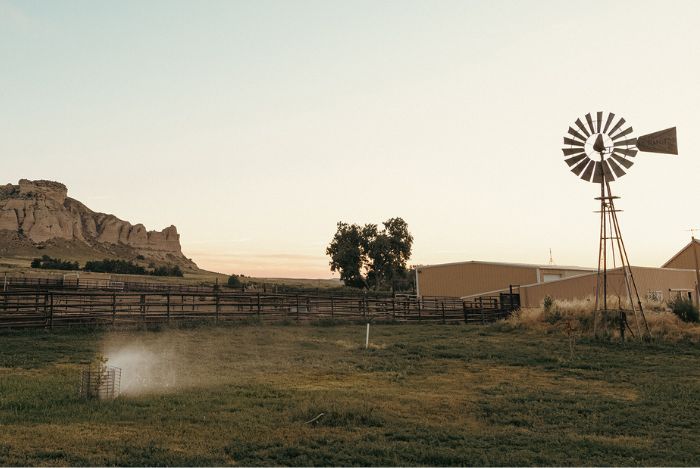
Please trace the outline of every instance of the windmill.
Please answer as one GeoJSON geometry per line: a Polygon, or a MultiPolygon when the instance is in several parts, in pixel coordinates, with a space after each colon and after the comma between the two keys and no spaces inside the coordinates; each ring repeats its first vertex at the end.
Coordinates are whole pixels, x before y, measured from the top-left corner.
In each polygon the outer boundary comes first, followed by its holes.
{"type": "MultiPolygon", "coordinates": [[[[651,336],[622,236],[615,206],[615,200],[620,198],[612,194],[610,183],[623,176],[632,166],[639,152],[672,154],[678,155],[675,127],[637,137],[633,137],[633,128],[627,124],[624,118],[616,118],[615,114],[598,111],[594,119],[591,113],[584,115],[585,122],[580,118],[571,126],[563,140],[566,147],[562,148],[566,163],[574,174],[585,181],[600,184],[600,196],[596,198],[600,203],[600,229],[597,278],[594,319],[594,334],[596,333],[598,312],[608,312],[608,269],[611,259],[613,268],[617,268],[617,260],[624,279],[625,288],[635,319],[638,337],[651,336]]],[[[619,315],[620,334],[623,341],[626,327],[634,337],[635,335],[627,322],[626,313],[620,306],[619,315]]]]}

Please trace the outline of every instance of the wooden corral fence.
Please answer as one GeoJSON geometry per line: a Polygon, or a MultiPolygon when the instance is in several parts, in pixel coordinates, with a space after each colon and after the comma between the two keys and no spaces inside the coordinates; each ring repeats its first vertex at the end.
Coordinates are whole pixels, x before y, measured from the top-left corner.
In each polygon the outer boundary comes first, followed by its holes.
{"type": "Polygon", "coordinates": [[[59,290],[78,290],[158,292],[185,293],[213,293],[217,291],[234,293],[234,292],[254,294],[260,292],[264,294],[300,294],[314,296],[324,295],[357,297],[361,296],[390,298],[392,293],[388,291],[351,291],[326,290],[322,288],[292,288],[284,286],[264,283],[256,286],[244,286],[237,288],[231,288],[226,285],[206,284],[194,284],[170,283],[154,281],[138,281],[119,275],[112,275],[112,278],[87,278],[52,276],[48,277],[24,277],[20,276],[0,278],[0,291],[59,290]]]}
{"type": "Polygon", "coordinates": [[[363,321],[434,323],[472,322],[481,323],[491,322],[504,317],[511,311],[502,310],[497,302],[483,301],[477,309],[457,298],[418,298],[407,296],[383,298],[278,294],[246,294],[217,292],[199,293],[72,291],[12,291],[0,293],[0,328],[62,327],[84,325],[142,325],[180,321],[202,321],[225,322],[248,320],[264,322],[282,322],[286,321],[307,322],[323,320],[355,322],[363,321]]]}

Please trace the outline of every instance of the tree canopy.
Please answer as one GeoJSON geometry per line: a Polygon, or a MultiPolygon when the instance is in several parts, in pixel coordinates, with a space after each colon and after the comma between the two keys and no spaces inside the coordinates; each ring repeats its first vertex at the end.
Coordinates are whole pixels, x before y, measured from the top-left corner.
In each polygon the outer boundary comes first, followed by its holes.
{"type": "Polygon", "coordinates": [[[398,217],[384,221],[382,230],[375,224],[367,224],[363,226],[341,222],[337,223],[337,230],[325,253],[331,257],[330,266],[332,271],[339,272],[340,278],[346,286],[374,288],[390,287],[396,278],[405,279],[407,272],[406,266],[411,254],[413,237],[408,230],[408,225],[403,219],[398,217]]]}

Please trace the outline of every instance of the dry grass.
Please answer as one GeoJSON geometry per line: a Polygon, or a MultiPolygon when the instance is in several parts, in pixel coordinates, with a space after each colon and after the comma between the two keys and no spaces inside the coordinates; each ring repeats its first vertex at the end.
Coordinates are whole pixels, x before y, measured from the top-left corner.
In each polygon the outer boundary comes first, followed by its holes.
{"type": "MultiPolygon", "coordinates": [[[[573,333],[578,337],[593,334],[594,309],[595,303],[593,297],[582,300],[554,300],[551,306],[547,311],[543,304],[540,308],[524,309],[512,315],[505,323],[516,328],[522,328],[536,330],[542,332],[559,330],[565,333],[573,333]]],[[[682,322],[663,302],[643,300],[642,304],[646,320],[653,338],[673,342],[685,340],[695,343],[700,343],[700,324],[682,322]]],[[[619,338],[618,326],[616,320],[617,311],[606,314],[598,314],[598,332],[604,336],[611,338],[619,338]]],[[[629,304],[616,297],[608,297],[609,307],[623,307],[629,310],[629,304]]],[[[627,314],[627,320],[634,333],[638,334],[634,315],[630,310],[627,314]]]]}

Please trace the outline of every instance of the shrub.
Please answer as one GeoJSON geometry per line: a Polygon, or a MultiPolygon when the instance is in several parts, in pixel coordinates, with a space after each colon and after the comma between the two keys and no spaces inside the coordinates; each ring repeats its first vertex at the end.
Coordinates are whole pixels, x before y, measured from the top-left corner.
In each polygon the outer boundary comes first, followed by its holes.
{"type": "Polygon", "coordinates": [[[179,266],[176,265],[171,267],[167,266],[161,266],[154,269],[150,274],[154,276],[167,276],[184,277],[183,273],[179,266]]]}
{"type": "Polygon", "coordinates": [[[227,284],[229,287],[236,288],[240,288],[242,287],[242,283],[238,275],[232,274],[228,279],[227,284]]]}
{"type": "Polygon", "coordinates": [[[700,321],[700,314],[697,307],[693,304],[692,300],[679,297],[668,302],[669,307],[678,318],[685,322],[691,322],[695,323],[700,321]]]}
{"type": "Polygon", "coordinates": [[[52,258],[47,255],[44,255],[40,258],[35,258],[31,263],[32,268],[48,269],[69,270],[71,271],[80,269],[78,262],[65,261],[61,259],[56,258],[52,258]]]}
{"type": "Polygon", "coordinates": [[[147,273],[144,268],[129,261],[105,259],[101,261],[87,261],[83,270],[87,271],[105,273],[128,274],[133,274],[142,275],[147,273]]]}
{"type": "Polygon", "coordinates": [[[130,261],[105,259],[101,261],[87,261],[84,270],[86,271],[106,273],[142,275],[163,276],[170,276],[183,277],[184,275],[179,266],[152,266],[153,270],[149,272],[143,267],[135,264],[130,261]]]}
{"type": "Polygon", "coordinates": [[[554,302],[553,298],[548,295],[544,297],[543,302],[543,307],[545,312],[549,312],[553,306],[554,302]]]}

